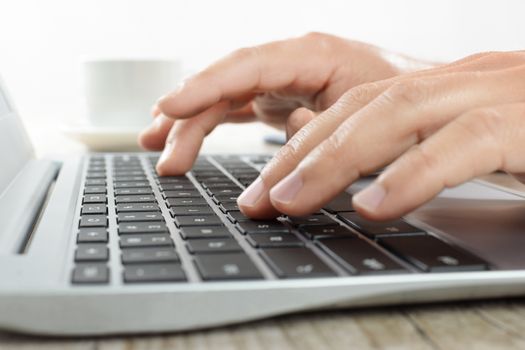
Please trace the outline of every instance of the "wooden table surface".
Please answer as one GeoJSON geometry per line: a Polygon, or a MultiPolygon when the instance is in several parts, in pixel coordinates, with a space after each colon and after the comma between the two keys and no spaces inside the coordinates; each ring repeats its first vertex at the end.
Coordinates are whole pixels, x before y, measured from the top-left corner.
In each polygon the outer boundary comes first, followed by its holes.
{"type": "MultiPolygon", "coordinates": [[[[98,338],[67,339],[34,337],[14,334],[0,333],[0,349],[78,349],[95,350],[182,349],[309,349],[317,350],[328,349],[491,349],[525,349],[525,299],[459,302],[442,304],[386,307],[318,312],[285,316],[254,322],[202,331],[154,335],[122,336],[98,338]]],[[[499,184],[525,190],[525,186],[521,185],[504,175],[496,174],[486,178],[499,184]]]]}

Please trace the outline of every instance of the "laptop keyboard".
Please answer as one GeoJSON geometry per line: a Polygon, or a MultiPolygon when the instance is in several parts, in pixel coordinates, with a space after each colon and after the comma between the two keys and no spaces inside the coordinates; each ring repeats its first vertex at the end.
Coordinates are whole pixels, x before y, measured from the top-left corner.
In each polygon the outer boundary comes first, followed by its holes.
{"type": "Polygon", "coordinates": [[[72,284],[109,284],[115,277],[125,284],[169,282],[192,282],[302,278],[346,277],[358,275],[449,272],[487,270],[488,266],[486,262],[402,220],[386,222],[371,222],[357,215],[351,206],[351,194],[342,193],[324,207],[321,211],[305,217],[281,217],[271,220],[252,220],[241,213],[235,202],[243,189],[256,179],[262,166],[269,160],[269,156],[224,156],[200,157],[186,176],[157,177],[154,168],[158,155],[107,155],[90,157],[86,161],[86,172],[79,215],[72,279],[72,284]]]}

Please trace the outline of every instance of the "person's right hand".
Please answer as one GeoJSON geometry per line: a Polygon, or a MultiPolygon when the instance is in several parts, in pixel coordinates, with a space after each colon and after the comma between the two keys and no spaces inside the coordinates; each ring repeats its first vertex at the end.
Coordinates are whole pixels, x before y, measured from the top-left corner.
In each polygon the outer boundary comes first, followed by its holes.
{"type": "MultiPolygon", "coordinates": [[[[361,84],[386,79],[396,75],[424,67],[429,67],[428,63],[421,62],[362,43],[348,40],[325,34],[312,33],[301,37],[239,50],[223,59],[191,78],[179,89],[161,98],[154,107],[153,113],[156,118],[150,127],[141,134],[139,141],[144,148],[155,150],[165,149],[156,168],[160,175],[182,174],[190,169],[197,156],[204,137],[219,124],[225,122],[243,122],[252,121],[254,116],[264,122],[285,128],[289,137],[294,134],[319,113],[325,110],[351,88],[361,84]]],[[[296,164],[297,160],[289,164],[296,164]]]]}

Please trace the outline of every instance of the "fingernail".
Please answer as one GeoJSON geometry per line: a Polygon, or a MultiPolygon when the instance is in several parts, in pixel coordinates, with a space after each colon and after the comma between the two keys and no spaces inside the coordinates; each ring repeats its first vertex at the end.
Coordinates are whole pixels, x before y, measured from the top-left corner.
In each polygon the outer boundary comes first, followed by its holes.
{"type": "Polygon", "coordinates": [[[153,122],[152,128],[154,128],[158,130],[160,129],[164,121],[164,116],[162,115],[160,115],[156,117],[153,122]]]}
{"type": "Polygon", "coordinates": [[[270,190],[270,197],[274,200],[286,204],[292,202],[299,192],[303,186],[303,183],[301,175],[299,171],[294,171],[270,190]]]}
{"type": "Polygon", "coordinates": [[[263,193],[265,188],[262,180],[259,176],[238,198],[238,204],[242,206],[251,207],[255,206],[255,205],[263,193]]]}
{"type": "Polygon", "coordinates": [[[377,183],[373,183],[367,187],[363,190],[356,194],[353,199],[356,204],[361,207],[368,211],[374,211],[382,202],[386,196],[386,191],[384,187],[377,183]]]}

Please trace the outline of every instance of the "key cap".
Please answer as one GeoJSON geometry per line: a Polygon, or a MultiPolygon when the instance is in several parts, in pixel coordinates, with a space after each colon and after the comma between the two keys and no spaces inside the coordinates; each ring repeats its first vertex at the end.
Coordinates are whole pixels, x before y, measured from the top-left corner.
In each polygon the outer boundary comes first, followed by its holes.
{"type": "Polygon", "coordinates": [[[104,244],[96,243],[91,244],[79,244],[75,252],[75,261],[78,262],[106,261],[109,259],[109,251],[108,247],[104,244]]]}
{"type": "Polygon", "coordinates": [[[84,196],[83,201],[84,204],[101,204],[106,203],[106,195],[100,194],[90,194],[84,196]]]}
{"type": "Polygon", "coordinates": [[[125,213],[122,213],[118,214],[118,222],[141,222],[158,221],[162,221],[164,220],[162,214],[159,212],[129,212],[125,213]]]}
{"type": "Polygon", "coordinates": [[[148,187],[150,186],[149,182],[145,181],[140,181],[136,182],[114,182],[114,188],[118,189],[127,188],[135,188],[148,187]]]}
{"type": "Polygon", "coordinates": [[[117,213],[126,212],[135,212],[154,211],[159,211],[160,209],[157,204],[141,203],[137,203],[135,204],[117,204],[116,209],[117,213]]]}
{"type": "Polygon", "coordinates": [[[244,215],[242,212],[238,211],[230,211],[228,215],[229,218],[232,223],[241,222],[252,221],[252,219],[244,215]]]}
{"type": "Polygon", "coordinates": [[[173,184],[177,183],[178,184],[186,183],[191,183],[191,181],[185,176],[177,176],[173,177],[159,177],[156,181],[160,184],[173,184]]]}
{"type": "Polygon", "coordinates": [[[106,214],[107,212],[107,208],[105,204],[87,204],[82,206],[81,213],[82,215],[87,214],[106,214]]]}
{"type": "Polygon", "coordinates": [[[331,225],[335,226],[339,225],[329,217],[324,215],[309,215],[311,216],[299,217],[291,217],[289,218],[292,223],[293,224],[297,226],[308,225],[312,226],[313,225],[321,225],[325,227],[331,225]]]}
{"type": "Polygon", "coordinates": [[[86,216],[81,216],[80,221],[79,227],[107,227],[107,217],[104,215],[84,215],[86,216]]]}
{"type": "Polygon", "coordinates": [[[100,186],[86,186],[84,190],[84,194],[106,194],[106,187],[100,186]]]}
{"type": "Polygon", "coordinates": [[[183,239],[190,239],[211,238],[215,239],[218,238],[227,238],[231,237],[231,234],[225,226],[205,226],[201,227],[187,227],[181,228],[180,234],[183,239]]]}
{"type": "Polygon", "coordinates": [[[232,197],[236,197],[236,198],[243,192],[239,189],[237,188],[235,189],[231,188],[228,188],[224,189],[217,189],[213,191],[213,195],[217,197],[226,196],[232,197]]]}
{"type": "Polygon", "coordinates": [[[145,176],[127,176],[123,175],[125,176],[117,176],[113,177],[113,180],[119,182],[137,182],[142,181],[146,182],[147,181],[147,177],[145,176]]]}
{"type": "Polygon", "coordinates": [[[72,283],[77,284],[104,284],[109,282],[109,270],[107,266],[103,264],[97,263],[90,264],[88,263],[83,263],[75,266],[73,271],[72,278],[72,283]]]}
{"type": "Polygon", "coordinates": [[[443,272],[466,271],[478,271],[487,269],[487,264],[483,261],[467,252],[454,247],[430,235],[421,235],[417,236],[395,236],[380,238],[379,242],[389,250],[400,257],[406,260],[420,269],[427,272],[443,272]]]}
{"type": "Polygon", "coordinates": [[[77,237],[77,243],[108,243],[108,231],[104,228],[84,228],[79,230],[77,237]]]}
{"type": "Polygon", "coordinates": [[[155,202],[155,197],[152,195],[126,195],[124,196],[117,196],[116,195],[115,200],[117,204],[124,203],[142,203],[155,202]]]}
{"type": "Polygon", "coordinates": [[[259,221],[254,220],[250,221],[242,222],[237,225],[238,230],[243,234],[248,233],[256,233],[277,232],[289,232],[289,229],[282,223],[276,220],[270,221],[259,221]]]}
{"type": "Polygon", "coordinates": [[[310,250],[306,248],[276,248],[274,249],[264,249],[261,254],[279,278],[300,278],[323,277],[331,277],[336,275],[325,263],[310,250]]]}
{"type": "Polygon", "coordinates": [[[99,172],[94,171],[90,171],[86,174],[86,178],[89,179],[105,179],[106,177],[106,173],[101,171],[99,172]]]}
{"type": "Polygon", "coordinates": [[[221,183],[231,181],[231,179],[223,175],[219,176],[201,177],[199,177],[197,178],[201,184],[205,187],[206,187],[210,184],[217,183],[221,183]]]}
{"type": "Polygon", "coordinates": [[[203,280],[208,281],[221,280],[259,279],[264,278],[257,268],[247,255],[242,253],[232,253],[230,254],[202,255],[195,257],[195,263],[200,274],[203,280]]]}
{"type": "Polygon", "coordinates": [[[213,210],[210,207],[206,206],[200,206],[198,207],[172,207],[170,210],[173,216],[184,216],[205,215],[209,215],[214,214],[213,210]]]}
{"type": "Polygon", "coordinates": [[[305,225],[301,226],[299,230],[309,238],[312,239],[316,239],[330,237],[352,237],[356,235],[353,232],[346,228],[342,226],[336,226],[328,225],[330,226],[316,225],[305,225]]]}
{"type": "Polygon", "coordinates": [[[252,246],[257,248],[292,247],[299,247],[304,246],[304,243],[293,234],[291,233],[252,233],[247,235],[248,240],[252,246]]]}
{"type": "Polygon", "coordinates": [[[223,225],[222,221],[215,215],[200,215],[196,216],[180,216],[175,218],[175,220],[177,227],[198,226],[208,226],[223,225]]]}
{"type": "Polygon", "coordinates": [[[122,249],[121,260],[123,264],[150,263],[160,263],[175,262],[179,262],[179,258],[177,254],[173,248],[159,247],[161,248],[140,248],[122,249]]]}
{"type": "Polygon", "coordinates": [[[104,179],[86,179],[85,184],[87,186],[105,186],[106,184],[106,180],[104,179]]]}
{"type": "Polygon", "coordinates": [[[223,211],[225,213],[232,211],[239,211],[240,209],[237,204],[236,202],[231,202],[229,203],[222,203],[221,206],[221,211],[223,211]]]}
{"type": "Polygon", "coordinates": [[[140,170],[116,170],[113,172],[114,178],[116,178],[122,176],[140,176],[145,177],[145,175],[144,171],[140,170]]]}
{"type": "Polygon", "coordinates": [[[164,222],[135,222],[133,223],[119,223],[118,230],[119,234],[142,233],[150,233],[165,232],[169,232],[164,222]]]}
{"type": "Polygon", "coordinates": [[[242,251],[242,249],[235,239],[231,238],[225,238],[223,239],[209,239],[189,240],[187,244],[187,248],[190,253],[195,254],[225,253],[236,252],[242,251]]]}
{"type": "Polygon", "coordinates": [[[182,191],[195,190],[195,186],[191,183],[172,183],[168,184],[162,184],[159,186],[162,191],[182,191]]]}
{"type": "Polygon", "coordinates": [[[223,189],[239,190],[239,186],[234,183],[230,180],[226,182],[208,183],[205,187],[213,192],[214,190],[223,189]]]}
{"type": "Polygon", "coordinates": [[[331,213],[343,212],[348,211],[354,211],[352,204],[352,195],[346,192],[342,192],[333,199],[327,204],[322,208],[331,213]]]}
{"type": "Polygon", "coordinates": [[[115,195],[131,195],[152,194],[152,189],[150,188],[123,188],[119,189],[116,189],[115,191],[115,195]]]}
{"type": "Polygon", "coordinates": [[[159,282],[168,282],[185,281],[185,274],[180,264],[149,264],[147,265],[128,265],[124,267],[123,279],[125,283],[136,283],[159,282]]]}
{"type": "Polygon", "coordinates": [[[408,234],[419,234],[423,232],[421,230],[409,224],[402,220],[397,220],[382,222],[375,222],[367,220],[361,217],[357,213],[346,212],[338,214],[338,218],[368,236],[372,238],[383,235],[408,234]]]}
{"type": "Polygon", "coordinates": [[[137,247],[141,247],[164,246],[173,246],[173,242],[171,238],[168,234],[135,234],[131,235],[124,235],[120,236],[120,248],[137,247]]]}
{"type": "Polygon", "coordinates": [[[237,201],[237,197],[235,194],[234,196],[230,195],[214,195],[213,199],[216,204],[232,203],[236,203],[237,201]]]}
{"type": "Polygon", "coordinates": [[[189,206],[191,207],[196,206],[207,206],[208,204],[204,198],[167,198],[166,201],[168,207],[189,206]]]}
{"type": "Polygon", "coordinates": [[[163,193],[163,197],[166,198],[200,198],[203,196],[196,190],[180,190],[176,191],[166,191],[163,193]]]}
{"type": "Polygon", "coordinates": [[[408,273],[409,271],[375,247],[361,239],[357,238],[326,238],[320,240],[320,245],[322,249],[348,271],[354,274],[379,274],[402,273],[408,273]]]}

